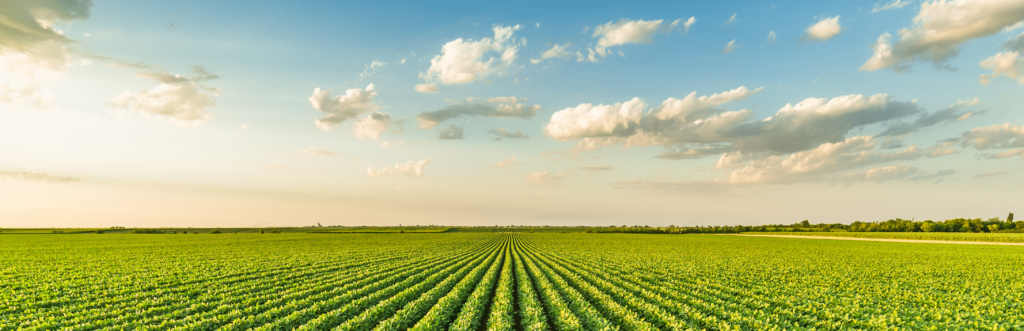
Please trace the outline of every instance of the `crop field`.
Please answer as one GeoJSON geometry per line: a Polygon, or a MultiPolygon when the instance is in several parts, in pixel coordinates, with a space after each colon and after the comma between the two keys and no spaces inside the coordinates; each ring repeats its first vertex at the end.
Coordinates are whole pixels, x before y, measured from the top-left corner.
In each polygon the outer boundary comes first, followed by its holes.
{"type": "Polygon", "coordinates": [[[626,330],[1019,330],[1024,328],[1024,246],[978,246],[794,239],[744,236],[551,233],[411,233],[365,234],[270,233],[266,234],[76,234],[72,235],[28,234],[0,235],[0,330],[626,330]]]}

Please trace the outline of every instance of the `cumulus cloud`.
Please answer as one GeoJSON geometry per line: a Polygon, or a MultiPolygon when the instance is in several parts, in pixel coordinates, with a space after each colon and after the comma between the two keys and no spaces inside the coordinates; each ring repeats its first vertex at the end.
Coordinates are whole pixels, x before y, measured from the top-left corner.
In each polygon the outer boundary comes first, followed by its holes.
{"type": "MultiPolygon", "coordinates": [[[[520,29],[520,25],[508,27],[497,25],[493,27],[494,38],[483,38],[476,41],[472,39],[464,40],[460,38],[446,43],[442,48],[442,54],[434,57],[427,72],[420,74],[429,84],[437,82],[447,85],[467,83],[485,78],[511,66],[516,58],[519,47],[523,45],[523,41],[513,37],[514,31],[520,29]]],[[[417,85],[417,91],[429,91],[428,87],[421,88],[417,85]]]]}
{"type": "Polygon", "coordinates": [[[515,139],[528,139],[530,135],[523,133],[521,129],[514,132],[505,128],[500,128],[498,129],[493,129],[488,131],[488,133],[494,135],[494,140],[499,141],[504,138],[515,139]]]}
{"type": "Polygon", "coordinates": [[[830,39],[841,32],[841,26],[839,22],[840,15],[829,18],[823,18],[818,22],[808,27],[805,31],[804,38],[808,40],[826,41],[830,39]]]}
{"type": "Polygon", "coordinates": [[[422,159],[424,160],[414,161],[411,160],[405,163],[397,164],[392,168],[384,167],[379,170],[375,170],[372,166],[368,168],[367,173],[371,178],[378,178],[393,175],[398,175],[422,177],[423,175],[423,170],[424,166],[430,163],[431,159],[422,159]]]}
{"type": "Polygon", "coordinates": [[[375,111],[380,108],[372,101],[378,93],[374,90],[374,86],[371,82],[365,89],[356,88],[347,90],[344,95],[332,96],[333,89],[327,90],[323,90],[316,88],[313,93],[308,99],[313,107],[325,114],[322,118],[316,120],[315,125],[319,128],[325,131],[329,131],[335,126],[351,118],[357,117],[369,111],[375,111]]]}
{"type": "Polygon", "coordinates": [[[526,180],[533,183],[545,186],[552,186],[559,185],[567,172],[561,171],[556,173],[546,172],[536,172],[528,173],[525,177],[526,180]]]}
{"type": "Polygon", "coordinates": [[[1024,147],[1024,126],[1015,126],[1008,123],[976,128],[963,134],[961,138],[965,146],[971,146],[979,150],[996,149],[1021,148],[1024,147]]]}
{"type": "Polygon", "coordinates": [[[196,123],[213,118],[207,112],[208,108],[215,107],[215,98],[222,93],[218,88],[208,87],[203,82],[219,78],[219,76],[211,74],[201,67],[193,65],[192,76],[173,75],[165,72],[140,72],[136,74],[138,78],[154,80],[161,84],[152,89],[143,89],[138,92],[125,91],[110,101],[111,105],[134,112],[159,118],[166,118],[178,123],[189,124],[196,123]]]}
{"type": "Polygon", "coordinates": [[[516,165],[519,165],[523,163],[520,163],[516,162],[517,156],[513,156],[512,158],[506,159],[501,161],[496,164],[495,163],[495,167],[500,168],[516,165]]]}
{"type": "Polygon", "coordinates": [[[393,121],[388,114],[380,112],[374,112],[355,121],[352,126],[353,134],[355,137],[360,139],[365,138],[378,139],[382,133],[388,130],[392,124],[398,124],[400,121],[393,121]]]}
{"type": "Polygon", "coordinates": [[[984,74],[980,75],[979,82],[983,85],[989,85],[992,78],[1003,76],[1011,80],[1015,80],[1019,84],[1024,85],[1024,59],[1018,51],[1001,52],[980,62],[980,68],[993,70],[991,74],[984,74]]]}
{"type": "Polygon", "coordinates": [[[624,103],[618,103],[610,105],[603,105],[581,104],[574,108],[568,108],[554,113],[544,132],[554,139],[567,140],[585,137],[630,136],[636,132],[646,104],[638,97],[624,103]]]}
{"type": "Polygon", "coordinates": [[[81,181],[81,179],[76,177],[61,176],[29,171],[8,171],[0,170],[0,179],[8,179],[52,183],[73,183],[81,181]]]}
{"type": "Polygon", "coordinates": [[[736,40],[732,40],[726,44],[722,52],[724,54],[728,54],[732,52],[737,48],[741,46],[742,45],[736,44],[736,40]]]}
{"type": "Polygon", "coordinates": [[[915,1],[893,0],[892,1],[883,5],[879,4],[875,4],[871,12],[872,13],[877,13],[883,11],[903,8],[913,3],[915,1]]]}
{"type": "Polygon", "coordinates": [[[890,67],[897,71],[901,71],[910,67],[911,63],[918,61],[930,62],[939,67],[945,67],[950,59],[958,54],[960,45],[972,39],[995,34],[1024,20],[1024,2],[1011,0],[985,0],[967,1],[963,0],[953,1],[938,0],[922,3],[918,15],[913,19],[914,27],[898,31],[899,40],[891,44],[891,35],[887,33],[881,35],[873,46],[874,54],[859,70],[872,71],[890,67]]]}
{"type": "Polygon", "coordinates": [[[299,151],[299,154],[313,155],[318,156],[332,156],[336,154],[334,152],[325,150],[317,147],[312,147],[312,146],[303,149],[299,151]]]}
{"type": "Polygon", "coordinates": [[[756,158],[748,161],[744,160],[728,159],[740,156],[736,154],[725,154],[716,165],[717,169],[734,167],[738,164],[744,165],[731,173],[721,181],[732,184],[771,183],[786,183],[827,180],[829,175],[842,171],[879,163],[904,160],[911,160],[926,156],[925,152],[913,146],[899,152],[883,153],[875,150],[876,145],[870,136],[861,136],[834,143],[825,143],[810,150],[790,154],[756,158]]]}
{"type": "MultiPolygon", "coordinates": [[[[808,98],[796,104],[787,104],[773,116],[760,120],[752,120],[753,110],[726,111],[718,107],[723,104],[747,98],[761,89],[740,88],[708,96],[697,97],[694,92],[682,99],[670,98],[657,107],[645,112],[647,106],[639,97],[621,104],[595,106],[587,104],[555,112],[545,128],[545,133],[552,138],[565,141],[580,140],[569,152],[573,154],[606,146],[664,146],[670,151],[658,156],[669,159],[695,158],[737,151],[770,155],[779,155],[808,150],[825,143],[841,143],[853,129],[919,114],[924,111],[911,102],[901,102],[883,94],[871,96],[850,95],[833,98],[808,98]]],[[[950,115],[962,115],[956,112],[942,112],[912,124],[918,127],[947,121],[950,115]]]]}
{"type": "Polygon", "coordinates": [[[437,138],[444,140],[449,140],[464,139],[464,128],[451,124],[446,128],[441,130],[437,138]]]}
{"type": "Polygon", "coordinates": [[[464,103],[456,103],[444,109],[433,111],[425,111],[416,116],[421,129],[429,129],[434,127],[446,120],[463,116],[470,116],[474,117],[479,116],[501,118],[516,118],[531,119],[541,107],[538,105],[526,105],[527,99],[523,98],[509,97],[498,97],[489,99],[482,103],[468,101],[464,103]]]}

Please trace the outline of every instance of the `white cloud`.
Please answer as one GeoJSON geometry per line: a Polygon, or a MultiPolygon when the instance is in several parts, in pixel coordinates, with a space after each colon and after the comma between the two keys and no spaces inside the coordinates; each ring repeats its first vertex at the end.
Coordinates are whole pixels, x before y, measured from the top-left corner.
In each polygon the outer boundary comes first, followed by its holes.
{"type": "Polygon", "coordinates": [[[566,58],[570,57],[575,54],[567,49],[571,44],[567,43],[562,45],[555,44],[549,49],[542,53],[540,59],[531,59],[531,63],[536,64],[543,62],[545,60],[555,58],[566,58]]]}
{"type": "Polygon", "coordinates": [[[554,186],[560,184],[561,180],[563,179],[565,174],[572,171],[565,172],[551,173],[550,172],[539,172],[527,173],[525,179],[532,183],[539,184],[545,186],[554,186]]]}
{"type": "Polygon", "coordinates": [[[741,46],[742,45],[735,44],[736,40],[732,40],[726,44],[722,52],[724,54],[728,54],[732,52],[737,48],[741,46]]]}
{"type": "Polygon", "coordinates": [[[694,25],[696,21],[695,17],[692,17],[692,16],[683,23],[684,29],[684,33],[688,33],[689,29],[694,25]]]}
{"type": "Polygon", "coordinates": [[[53,175],[30,171],[8,171],[0,170],[0,180],[5,179],[21,180],[38,182],[57,183],[72,183],[81,181],[81,178],[53,175]]]}
{"type": "Polygon", "coordinates": [[[440,130],[439,134],[437,138],[444,140],[457,140],[464,139],[464,130],[460,127],[453,124],[450,124],[447,128],[440,130]]]}
{"type": "Polygon", "coordinates": [[[373,98],[377,95],[373,84],[369,84],[365,90],[356,88],[347,90],[345,95],[331,96],[333,89],[329,90],[323,90],[316,88],[311,96],[308,98],[313,108],[325,113],[325,116],[315,121],[317,127],[325,131],[329,131],[335,126],[351,118],[357,117],[368,111],[376,111],[379,107],[373,102],[373,98]]]}
{"type": "Polygon", "coordinates": [[[89,61],[77,61],[73,59],[71,50],[67,46],[75,42],[53,27],[56,22],[63,21],[83,20],[89,18],[92,5],[91,1],[79,0],[70,1],[6,1],[0,4],[0,40],[0,59],[11,72],[33,82],[51,80],[63,77],[70,66],[74,64],[87,64],[89,61]]]}
{"type": "Polygon", "coordinates": [[[325,150],[317,147],[312,147],[312,146],[303,149],[299,151],[299,154],[313,155],[318,156],[332,156],[336,154],[334,152],[325,150]]]}
{"type": "Polygon", "coordinates": [[[389,62],[378,61],[380,60],[373,60],[370,65],[366,65],[364,71],[359,74],[360,78],[359,80],[361,81],[368,77],[373,75],[377,73],[379,69],[387,66],[389,62]]]}
{"type": "Polygon", "coordinates": [[[841,32],[842,29],[839,20],[840,16],[838,15],[830,18],[823,18],[818,22],[808,27],[805,31],[805,38],[811,40],[826,41],[830,39],[841,32]]]}
{"type": "MultiPolygon", "coordinates": [[[[785,156],[772,156],[739,161],[744,165],[719,181],[732,184],[773,183],[791,183],[807,181],[821,181],[833,179],[831,175],[860,167],[887,162],[917,159],[926,156],[924,152],[912,146],[903,151],[891,153],[882,153],[875,150],[876,144],[869,135],[851,138],[835,143],[826,143],[807,151],[798,152],[785,156]]],[[[721,166],[716,163],[716,168],[735,167],[737,162],[720,160],[721,166]]],[[[882,173],[874,175],[878,178],[886,177],[882,173]]]]}
{"type": "Polygon", "coordinates": [[[425,93],[437,93],[438,91],[437,85],[433,83],[429,83],[431,84],[419,84],[415,85],[414,89],[416,92],[425,93]]]}
{"type": "Polygon", "coordinates": [[[423,170],[424,166],[430,163],[431,159],[422,159],[424,160],[414,161],[411,160],[402,164],[397,164],[392,168],[385,167],[379,170],[375,170],[372,166],[368,168],[367,173],[370,177],[377,178],[392,175],[398,175],[423,177],[423,170]]]}
{"type": "MultiPolygon", "coordinates": [[[[666,23],[662,20],[653,20],[649,21],[639,20],[631,20],[623,18],[616,22],[609,22],[595,27],[592,37],[598,38],[597,46],[593,48],[588,49],[588,54],[585,59],[583,54],[578,51],[576,53],[578,62],[586,61],[595,62],[599,61],[598,55],[603,58],[609,54],[608,47],[617,46],[627,44],[645,44],[653,42],[653,35],[659,33],[668,33],[677,28],[680,24],[682,20],[678,19],[670,23],[666,23]]],[[[683,24],[686,30],[696,21],[692,18],[683,24]]]]}
{"type": "Polygon", "coordinates": [[[215,107],[215,98],[221,94],[220,89],[205,86],[202,82],[213,79],[219,78],[219,76],[207,73],[202,67],[193,66],[193,76],[188,77],[160,72],[139,72],[136,77],[155,80],[161,84],[152,89],[143,89],[138,92],[125,91],[111,100],[110,104],[124,109],[128,109],[134,112],[159,118],[167,118],[174,122],[181,124],[192,124],[213,118],[207,112],[208,108],[215,107]]]}
{"type": "Polygon", "coordinates": [[[516,162],[517,156],[513,156],[512,158],[506,159],[501,161],[496,164],[495,163],[495,167],[500,168],[509,166],[518,165],[522,164],[523,163],[518,163],[516,162]]]}
{"type": "Polygon", "coordinates": [[[641,99],[635,98],[624,103],[618,103],[610,105],[603,105],[581,104],[574,108],[568,108],[554,113],[544,132],[554,139],[567,140],[583,137],[624,136],[632,135],[638,127],[643,109],[647,106],[641,99]]]}
{"type": "Polygon", "coordinates": [[[731,16],[727,21],[722,24],[725,25],[730,25],[735,23],[738,21],[737,18],[737,14],[735,13],[731,15],[731,16]]]}
{"type": "Polygon", "coordinates": [[[353,134],[355,137],[360,139],[365,138],[378,139],[383,132],[387,131],[392,123],[395,123],[388,114],[380,112],[374,112],[355,121],[352,126],[353,134]]]}
{"type": "Polygon", "coordinates": [[[952,1],[939,0],[923,3],[918,14],[914,19],[914,26],[909,29],[903,29],[898,32],[899,40],[890,44],[891,35],[884,33],[873,46],[874,54],[859,70],[871,71],[892,67],[898,71],[906,70],[912,62],[919,61],[931,62],[940,67],[945,66],[948,60],[958,54],[959,46],[968,40],[995,34],[1024,20],[1024,2],[1013,0],[982,0],[968,1],[962,0],[952,1]]]}
{"type": "Polygon", "coordinates": [[[516,118],[531,119],[541,107],[538,105],[527,105],[527,98],[505,97],[495,97],[487,100],[483,103],[468,101],[465,103],[456,103],[444,109],[433,111],[425,111],[416,116],[421,129],[429,129],[434,127],[446,120],[463,116],[470,116],[474,117],[479,116],[501,118],[516,118]]]}
{"type": "Polygon", "coordinates": [[[609,22],[595,27],[592,37],[599,38],[598,43],[598,49],[626,44],[631,44],[649,43],[653,42],[653,35],[657,33],[668,33],[678,26],[681,20],[676,20],[671,23],[665,24],[663,20],[653,20],[649,21],[639,20],[631,20],[623,18],[616,22],[609,22]]]}
{"type": "Polygon", "coordinates": [[[871,12],[876,13],[883,11],[895,9],[899,9],[907,6],[913,4],[914,1],[894,0],[884,5],[875,4],[871,12]]]}
{"type": "Polygon", "coordinates": [[[0,102],[15,105],[29,105],[40,110],[52,110],[56,108],[54,94],[48,89],[29,84],[22,83],[6,84],[0,83],[0,102]]]}
{"type": "MultiPolygon", "coordinates": [[[[494,38],[483,38],[477,41],[471,39],[467,40],[460,38],[447,43],[442,48],[442,54],[434,57],[431,61],[431,65],[427,72],[420,74],[428,83],[439,82],[446,85],[467,83],[477,80],[484,79],[488,76],[498,73],[503,69],[511,66],[516,58],[518,49],[522,44],[522,39],[518,42],[513,36],[513,32],[519,29],[520,25],[505,27],[498,25],[493,28],[494,38]]],[[[419,85],[416,91],[420,91],[419,85]]],[[[429,90],[425,86],[423,90],[429,90]]]]}
{"type": "Polygon", "coordinates": [[[963,134],[962,139],[965,145],[972,146],[978,150],[995,149],[1018,148],[1024,147],[1024,126],[1014,126],[1009,123],[1005,123],[1000,125],[994,125],[986,127],[980,127],[963,134]]]}
{"type": "Polygon", "coordinates": [[[776,32],[773,30],[774,31],[770,31],[767,37],[767,41],[770,43],[774,44],[776,42],[777,36],[776,32]]]}
{"type": "MultiPolygon", "coordinates": [[[[850,95],[833,98],[808,98],[799,103],[785,105],[774,116],[752,122],[753,112],[749,110],[727,111],[718,108],[721,104],[744,99],[760,90],[742,87],[709,96],[697,97],[695,92],[682,99],[670,98],[654,109],[645,112],[646,105],[638,97],[624,104],[594,106],[587,103],[554,113],[545,129],[546,135],[559,140],[581,140],[568,153],[573,155],[588,150],[617,145],[632,146],[665,146],[670,151],[660,154],[659,158],[674,159],[697,158],[737,151],[770,155],[781,155],[811,149],[822,144],[843,142],[850,131],[857,128],[923,113],[913,102],[899,102],[884,94],[870,96],[850,95]]],[[[904,129],[911,133],[918,128],[954,120],[962,115],[960,108],[924,116],[904,129]]]]}
{"type": "Polygon", "coordinates": [[[1019,84],[1024,85],[1024,58],[1016,51],[1010,52],[1001,52],[980,62],[980,68],[993,70],[991,74],[984,74],[980,75],[979,82],[983,85],[989,85],[994,77],[1005,76],[1009,79],[1016,80],[1019,84]]]}

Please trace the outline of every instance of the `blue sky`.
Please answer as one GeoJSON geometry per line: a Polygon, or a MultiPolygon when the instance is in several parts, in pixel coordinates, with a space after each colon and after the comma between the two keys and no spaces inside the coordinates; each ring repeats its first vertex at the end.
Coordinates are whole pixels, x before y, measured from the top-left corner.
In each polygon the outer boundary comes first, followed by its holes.
{"type": "Polygon", "coordinates": [[[994,217],[1011,211],[1024,148],[1020,93],[1024,75],[1024,3],[1000,0],[954,1],[715,3],[490,3],[197,2],[68,1],[49,3],[10,1],[2,14],[12,22],[0,27],[0,58],[0,196],[12,204],[0,211],[2,226],[171,226],[201,223],[211,226],[255,226],[325,224],[622,224],[675,225],[869,221],[893,218],[994,217]]]}

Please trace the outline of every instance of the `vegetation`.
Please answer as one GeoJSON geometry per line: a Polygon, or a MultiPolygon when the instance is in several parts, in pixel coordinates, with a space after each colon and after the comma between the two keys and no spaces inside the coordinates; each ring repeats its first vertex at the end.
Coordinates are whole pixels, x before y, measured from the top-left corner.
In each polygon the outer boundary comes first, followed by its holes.
{"type": "MultiPolygon", "coordinates": [[[[856,329],[976,329],[1011,330],[1024,328],[1023,250],[1008,246],[912,245],[900,243],[808,240],[738,236],[595,235],[579,233],[516,233],[294,234],[261,236],[256,233],[219,236],[152,236],[120,235],[4,236],[0,251],[0,294],[0,323],[2,329],[69,330],[89,329],[360,330],[668,330],[705,329],[728,330],[795,329],[839,330],[856,329]]],[[[997,236],[1002,234],[945,233],[949,235],[997,236]]]]}

